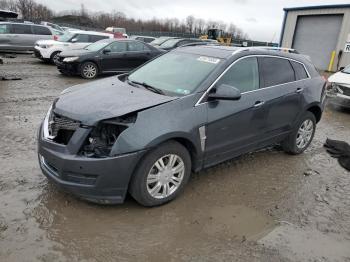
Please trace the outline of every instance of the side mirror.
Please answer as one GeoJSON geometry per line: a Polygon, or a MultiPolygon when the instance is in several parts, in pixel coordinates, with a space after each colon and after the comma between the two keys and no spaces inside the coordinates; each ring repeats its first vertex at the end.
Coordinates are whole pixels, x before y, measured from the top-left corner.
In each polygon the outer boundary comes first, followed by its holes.
{"type": "Polygon", "coordinates": [[[71,39],[72,44],[73,43],[75,43],[79,40],[76,38],[75,38],[71,39]]]}
{"type": "Polygon", "coordinates": [[[239,100],[241,97],[241,92],[236,88],[232,86],[224,84],[223,84],[218,87],[217,87],[215,91],[211,93],[209,93],[208,99],[209,101],[218,100],[239,100]]]}
{"type": "Polygon", "coordinates": [[[111,53],[111,49],[110,48],[106,48],[103,50],[103,54],[106,54],[111,53]]]}

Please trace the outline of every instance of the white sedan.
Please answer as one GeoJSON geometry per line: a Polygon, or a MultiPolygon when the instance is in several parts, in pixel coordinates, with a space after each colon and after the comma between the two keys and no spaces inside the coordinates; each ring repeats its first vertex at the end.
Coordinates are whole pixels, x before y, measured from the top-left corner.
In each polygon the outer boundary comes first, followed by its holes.
{"type": "Polygon", "coordinates": [[[350,65],[349,65],[342,70],[332,75],[328,78],[328,80],[331,84],[331,88],[328,92],[327,94],[331,103],[337,105],[344,107],[350,108],[350,65]]]}

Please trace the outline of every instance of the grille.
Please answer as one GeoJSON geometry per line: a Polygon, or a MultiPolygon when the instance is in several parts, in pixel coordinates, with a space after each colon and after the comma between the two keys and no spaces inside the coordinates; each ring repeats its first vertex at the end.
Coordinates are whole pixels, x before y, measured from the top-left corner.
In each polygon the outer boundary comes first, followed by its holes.
{"type": "Polygon", "coordinates": [[[343,90],[343,93],[341,94],[348,96],[350,96],[350,88],[342,86],[338,86],[339,90],[340,88],[342,92],[343,90]]]}
{"type": "Polygon", "coordinates": [[[78,121],[73,120],[63,116],[61,116],[52,112],[49,119],[48,127],[50,136],[56,137],[59,133],[62,130],[69,131],[73,131],[73,132],[80,126],[80,122],[78,121]]]}

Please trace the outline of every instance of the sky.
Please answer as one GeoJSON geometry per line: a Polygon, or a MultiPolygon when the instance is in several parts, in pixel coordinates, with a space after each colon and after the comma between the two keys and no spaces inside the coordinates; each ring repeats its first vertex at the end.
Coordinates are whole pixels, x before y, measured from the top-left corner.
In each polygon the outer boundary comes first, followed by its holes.
{"type": "Polygon", "coordinates": [[[82,3],[88,11],[102,11],[109,12],[113,10],[125,13],[127,17],[133,18],[150,19],[154,17],[161,18],[177,17],[179,20],[184,19],[189,15],[208,20],[220,20],[229,23],[233,23],[247,33],[250,39],[259,41],[278,42],[279,38],[284,14],[283,7],[308,6],[330,4],[343,4],[347,2],[350,4],[350,0],[345,0],[341,1],[335,0],[240,0],[178,0],[174,1],[156,0],[58,0],[36,0],[46,5],[55,11],[74,10],[79,10],[82,3]]]}

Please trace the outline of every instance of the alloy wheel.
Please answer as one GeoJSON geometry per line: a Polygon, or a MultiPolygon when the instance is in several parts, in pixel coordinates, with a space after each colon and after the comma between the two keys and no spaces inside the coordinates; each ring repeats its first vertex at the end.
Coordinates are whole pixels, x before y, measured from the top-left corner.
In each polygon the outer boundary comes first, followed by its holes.
{"type": "Polygon", "coordinates": [[[185,172],[185,165],[183,159],[179,156],[174,154],[170,154],[162,157],[157,160],[152,167],[149,172],[147,176],[147,190],[150,195],[154,198],[159,199],[163,199],[168,197],[174,193],[180,186],[183,180],[185,172]]]}
{"type": "Polygon", "coordinates": [[[304,149],[309,143],[312,137],[314,129],[314,125],[312,121],[310,119],[306,119],[301,125],[298,131],[296,139],[296,146],[300,149],[304,149]]]}
{"type": "Polygon", "coordinates": [[[83,73],[86,78],[94,78],[96,76],[97,72],[97,68],[92,64],[89,64],[85,65],[83,69],[83,73]]]}

